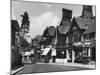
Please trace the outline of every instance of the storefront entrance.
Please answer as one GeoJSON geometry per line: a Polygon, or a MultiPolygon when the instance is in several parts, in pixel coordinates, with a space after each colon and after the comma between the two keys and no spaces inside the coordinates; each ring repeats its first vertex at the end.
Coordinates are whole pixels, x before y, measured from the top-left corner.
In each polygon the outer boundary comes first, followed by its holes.
{"type": "Polygon", "coordinates": [[[96,49],[97,48],[93,47],[91,53],[91,61],[96,61],[96,49]]]}
{"type": "Polygon", "coordinates": [[[56,58],[62,59],[66,58],[66,49],[57,49],[56,53],[57,52],[56,58]]]}

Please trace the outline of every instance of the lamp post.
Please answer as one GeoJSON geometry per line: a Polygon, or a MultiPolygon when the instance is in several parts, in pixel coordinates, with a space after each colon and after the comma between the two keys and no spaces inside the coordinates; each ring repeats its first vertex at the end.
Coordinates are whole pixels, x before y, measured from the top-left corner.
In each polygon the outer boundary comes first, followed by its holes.
{"type": "Polygon", "coordinates": [[[62,51],[63,57],[63,65],[64,63],[64,51],[62,51]]]}

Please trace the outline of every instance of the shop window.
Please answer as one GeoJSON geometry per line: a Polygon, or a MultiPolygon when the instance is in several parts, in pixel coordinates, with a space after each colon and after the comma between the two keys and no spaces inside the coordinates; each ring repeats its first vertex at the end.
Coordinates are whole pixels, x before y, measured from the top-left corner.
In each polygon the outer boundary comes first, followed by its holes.
{"type": "Polygon", "coordinates": [[[83,57],[88,57],[88,49],[84,49],[83,52],[83,57]]]}
{"type": "Polygon", "coordinates": [[[27,56],[24,56],[24,60],[27,60],[27,56]]]}
{"type": "Polygon", "coordinates": [[[66,51],[64,50],[61,50],[57,51],[57,56],[55,57],[60,58],[66,58],[66,51]]]}
{"type": "Polygon", "coordinates": [[[81,41],[81,37],[83,36],[79,36],[79,41],[81,41]]]}

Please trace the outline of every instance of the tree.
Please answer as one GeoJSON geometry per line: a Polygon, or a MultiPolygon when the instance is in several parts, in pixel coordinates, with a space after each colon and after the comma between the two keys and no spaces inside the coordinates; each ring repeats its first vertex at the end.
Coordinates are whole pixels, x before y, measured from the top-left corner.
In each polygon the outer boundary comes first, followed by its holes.
{"type": "Polygon", "coordinates": [[[30,23],[28,13],[26,12],[24,12],[24,15],[21,15],[22,19],[22,28],[23,26],[24,25],[28,25],[28,27],[30,23]]]}
{"type": "Polygon", "coordinates": [[[43,37],[47,38],[48,34],[48,27],[46,27],[46,28],[43,32],[43,37]]]}
{"type": "Polygon", "coordinates": [[[21,38],[21,46],[24,50],[26,48],[31,44],[28,43],[26,39],[21,38]]]}
{"type": "Polygon", "coordinates": [[[51,44],[53,39],[55,35],[55,27],[51,26],[50,27],[46,27],[46,28],[43,32],[43,37],[46,38],[46,44],[49,45],[51,44]]]}

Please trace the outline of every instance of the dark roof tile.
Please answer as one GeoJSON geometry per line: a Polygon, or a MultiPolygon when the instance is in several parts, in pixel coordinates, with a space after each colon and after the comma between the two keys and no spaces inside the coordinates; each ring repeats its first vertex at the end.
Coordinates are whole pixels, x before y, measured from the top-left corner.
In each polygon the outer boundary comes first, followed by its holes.
{"type": "Polygon", "coordinates": [[[70,25],[65,25],[67,26],[58,26],[59,33],[65,34],[69,31],[70,25]]]}
{"type": "Polygon", "coordinates": [[[91,19],[88,19],[80,17],[76,17],[75,19],[77,23],[81,29],[87,29],[90,24],[91,26],[92,21],[91,23],[91,19]]]}
{"type": "Polygon", "coordinates": [[[96,32],[96,24],[94,23],[92,23],[84,33],[84,34],[93,33],[91,32],[96,32]]]}
{"type": "Polygon", "coordinates": [[[50,26],[49,28],[48,26],[48,33],[50,36],[54,36],[56,29],[54,26],[50,26]]]}

